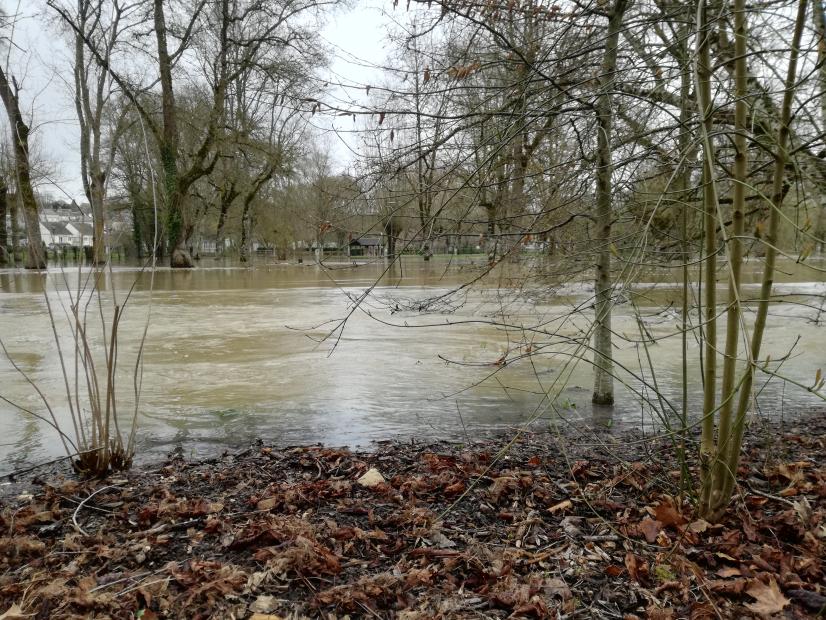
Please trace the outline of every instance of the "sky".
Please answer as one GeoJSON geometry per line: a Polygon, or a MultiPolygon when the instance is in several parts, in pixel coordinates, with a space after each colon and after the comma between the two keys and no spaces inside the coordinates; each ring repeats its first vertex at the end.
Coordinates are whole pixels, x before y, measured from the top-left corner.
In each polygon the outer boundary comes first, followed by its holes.
{"type": "MultiPolygon", "coordinates": [[[[22,86],[21,104],[32,125],[32,152],[46,163],[38,167],[46,177],[37,189],[58,199],[86,202],[81,185],[77,122],[74,109],[72,86],[71,52],[44,0],[0,0],[0,6],[7,15],[20,15],[13,32],[5,32],[3,67],[10,67],[22,86]]],[[[333,91],[331,95],[364,98],[362,86],[376,80],[376,71],[369,68],[370,63],[381,62],[386,55],[384,38],[390,21],[384,9],[393,10],[392,0],[365,2],[356,0],[349,8],[339,8],[330,16],[320,34],[324,42],[329,45],[334,59],[329,68],[330,83],[352,83],[354,87],[343,91],[333,91]]],[[[345,168],[352,159],[352,150],[358,146],[356,137],[345,132],[352,128],[352,120],[315,117],[313,123],[329,136],[325,142],[339,168],[345,168]],[[330,132],[340,127],[344,132],[330,132]]],[[[6,117],[2,115],[1,130],[9,132],[6,117]]]]}

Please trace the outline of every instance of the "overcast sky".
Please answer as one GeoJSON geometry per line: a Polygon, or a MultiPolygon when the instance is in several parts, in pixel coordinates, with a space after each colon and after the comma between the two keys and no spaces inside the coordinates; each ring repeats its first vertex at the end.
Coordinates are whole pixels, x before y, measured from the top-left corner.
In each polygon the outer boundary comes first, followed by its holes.
{"type": "MultiPolygon", "coordinates": [[[[7,15],[21,15],[12,34],[14,45],[4,45],[3,52],[11,57],[2,59],[3,65],[10,67],[22,85],[21,104],[29,119],[33,119],[33,149],[46,162],[45,171],[49,178],[38,189],[65,200],[72,198],[85,203],[80,176],[77,123],[72,96],[72,79],[70,51],[59,32],[53,17],[43,0],[0,0],[0,5],[7,15]]],[[[353,83],[357,88],[348,89],[349,96],[360,96],[361,86],[376,80],[376,72],[365,65],[383,60],[385,56],[384,45],[389,20],[380,6],[392,10],[392,0],[369,2],[354,2],[351,9],[337,9],[329,18],[320,35],[332,49],[335,59],[330,68],[331,82],[353,83]]],[[[346,166],[350,158],[350,149],[357,145],[353,137],[339,137],[332,133],[327,141],[340,168],[346,166]]],[[[315,117],[312,122],[321,129],[329,128],[331,123],[344,127],[345,120],[315,117]]],[[[8,124],[3,113],[1,129],[8,133],[8,124]]]]}

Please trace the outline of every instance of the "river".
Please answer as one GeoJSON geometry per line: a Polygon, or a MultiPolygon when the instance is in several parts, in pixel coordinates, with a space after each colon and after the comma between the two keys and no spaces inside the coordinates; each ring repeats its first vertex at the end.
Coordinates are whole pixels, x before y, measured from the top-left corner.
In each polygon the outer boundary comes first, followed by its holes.
{"type": "MultiPolygon", "coordinates": [[[[138,409],[139,447],[141,459],[154,458],[179,445],[188,456],[202,456],[258,438],[283,445],[313,443],[360,445],[386,438],[446,438],[461,441],[531,422],[540,426],[564,422],[625,426],[647,424],[663,409],[671,416],[681,405],[679,285],[670,271],[639,273],[615,306],[616,358],[620,367],[616,406],[612,409],[590,407],[591,367],[576,359],[592,316],[590,283],[574,279],[520,286],[535,268],[523,265],[498,269],[473,285],[420,310],[423,299],[435,299],[480,276],[485,266],[482,257],[436,258],[405,257],[401,264],[388,268],[382,261],[354,266],[343,262],[321,266],[258,262],[253,268],[207,261],[191,272],[158,268],[153,276],[132,266],[115,266],[100,284],[105,316],[111,317],[113,293],[120,304],[134,284],[119,330],[116,393],[121,422],[126,427],[134,409],[133,380],[137,350],[150,312],[138,409]],[[651,391],[655,377],[660,396],[651,391]]],[[[73,384],[73,356],[66,306],[77,279],[77,269],[52,267],[46,275],[11,269],[0,270],[0,336],[13,360],[40,389],[63,424],[70,428],[63,375],[43,292],[45,285],[73,384]]],[[[763,351],[777,361],[787,355],[778,372],[807,385],[813,384],[816,370],[826,364],[826,333],[820,320],[826,291],[821,272],[791,262],[780,264],[776,290],[779,302],[772,311],[763,351]]],[[[0,473],[60,456],[64,450],[50,426],[0,401],[0,473]]],[[[820,399],[778,379],[765,386],[761,376],[758,408],[763,414],[784,415],[796,407],[819,404],[820,399]]],[[[0,397],[47,416],[43,402],[27,380],[0,354],[0,397]]],[[[690,412],[696,416],[700,390],[698,344],[689,337],[690,412]]],[[[103,368],[97,301],[93,297],[87,318],[92,345],[103,368]]],[[[745,296],[757,294],[759,262],[746,265],[745,296]]],[[[720,296],[726,296],[721,273],[720,296]]]]}

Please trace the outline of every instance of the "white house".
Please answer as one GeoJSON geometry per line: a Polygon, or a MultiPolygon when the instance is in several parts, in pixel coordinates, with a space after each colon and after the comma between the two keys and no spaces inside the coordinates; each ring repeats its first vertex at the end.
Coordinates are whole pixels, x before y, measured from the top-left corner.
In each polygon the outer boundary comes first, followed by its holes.
{"type": "Polygon", "coordinates": [[[80,222],[68,222],[65,226],[71,233],[74,237],[72,244],[77,246],[90,247],[93,245],[93,237],[94,231],[91,224],[80,222]]]}
{"type": "Polygon", "coordinates": [[[72,245],[76,242],[76,238],[73,232],[68,229],[64,224],[57,222],[40,222],[40,231],[42,240],[47,246],[58,245],[72,245]]]}

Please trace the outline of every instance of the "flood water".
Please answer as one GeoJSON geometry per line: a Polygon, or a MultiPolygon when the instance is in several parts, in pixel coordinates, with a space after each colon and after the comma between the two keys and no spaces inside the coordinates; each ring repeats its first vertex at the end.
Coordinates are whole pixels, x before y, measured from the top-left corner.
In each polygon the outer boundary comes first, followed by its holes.
{"type": "MultiPolygon", "coordinates": [[[[154,458],[180,445],[187,455],[205,455],[258,438],[283,445],[316,442],[356,445],[390,437],[447,438],[460,441],[530,422],[540,426],[566,421],[628,426],[649,423],[659,409],[670,415],[681,406],[679,287],[672,272],[641,273],[617,300],[614,323],[618,364],[617,405],[612,409],[590,407],[591,367],[578,359],[590,325],[592,288],[586,280],[540,281],[516,290],[532,267],[512,266],[433,304],[425,304],[480,276],[483,258],[436,259],[407,258],[384,274],[387,264],[257,264],[251,268],[206,261],[192,272],[159,268],[153,277],[135,267],[116,266],[99,285],[106,318],[111,319],[113,294],[120,304],[134,284],[118,332],[117,398],[121,424],[128,427],[134,407],[135,358],[150,311],[138,411],[139,443],[143,458],[154,458]],[[370,292],[356,308],[353,301],[370,292]],[[655,378],[660,398],[651,390],[655,378]]],[[[71,385],[74,379],[71,333],[65,309],[76,286],[77,270],[53,268],[46,275],[11,269],[0,270],[0,336],[12,359],[40,389],[63,424],[70,428],[64,380],[43,288],[53,309],[71,385]]],[[[806,385],[813,384],[817,369],[826,365],[826,334],[821,319],[826,289],[822,272],[790,263],[780,265],[776,289],[779,302],[772,311],[762,353],[782,362],[777,372],[806,385]]],[[[0,473],[64,454],[56,433],[45,423],[0,400],[0,473]]],[[[762,414],[781,415],[822,401],[790,384],[760,376],[758,407],[762,414]]],[[[0,396],[38,414],[49,415],[37,392],[0,354],[0,396]]],[[[699,347],[689,337],[691,414],[700,404],[699,347]]],[[[102,377],[99,304],[95,297],[88,305],[88,331],[102,377]]],[[[759,261],[747,264],[746,296],[757,294],[759,261]]]]}

